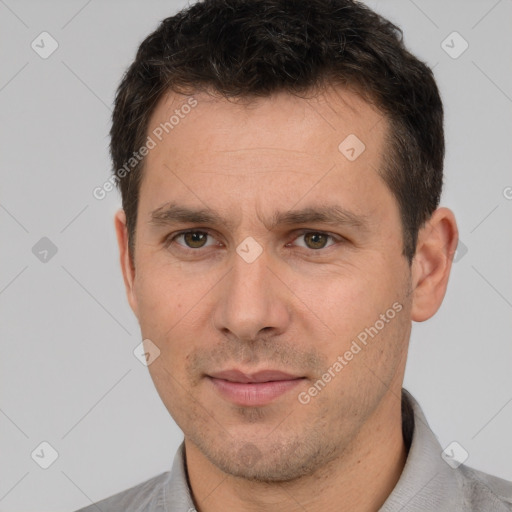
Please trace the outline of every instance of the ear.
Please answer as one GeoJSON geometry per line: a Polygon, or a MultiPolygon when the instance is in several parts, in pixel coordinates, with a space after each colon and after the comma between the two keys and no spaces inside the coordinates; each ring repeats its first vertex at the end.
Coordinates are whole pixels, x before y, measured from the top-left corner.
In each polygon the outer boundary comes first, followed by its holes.
{"type": "Polygon", "coordinates": [[[128,240],[128,233],[126,223],[126,216],[124,210],[120,209],[116,213],[114,220],[120,257],[120,264],[123,276],[128,301],[132,310],[138,319],[138,309],[136,297],[134,291],[135,269],[130,256],[128,240]]]}
{"type": "Polygon", "coordinates": [[[458,230],[453,212],[445,207],[435,210],[431,217],[419,231],[416,252],[412,264],[412,278],[413,292],[411,318],[417,322],[422,322],[432,317],[438,310],[444,298],[454,255],[458,244],[458,230]]]}

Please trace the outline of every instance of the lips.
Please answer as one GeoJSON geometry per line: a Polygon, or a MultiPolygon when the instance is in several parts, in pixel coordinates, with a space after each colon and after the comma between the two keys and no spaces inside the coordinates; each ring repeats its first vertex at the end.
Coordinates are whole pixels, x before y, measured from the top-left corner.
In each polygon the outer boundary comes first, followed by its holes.
{"type": "Polygon", "coordinates": [[[262,406],[272,402],[297,386],[305,377],[299,376],[276,370],[264,370],[253,373],[245,373],[239,370],[233,369],[210,374],[208,378],[213,385],[215,391],[219,393],[222,398],[226,399],[236,405],[246,407],[253,406],[262,406]]]}
{"type": "Polygon", "coordinates": [[[224,380],[232,382],[245,383],[258,383],[276,381],[294,380],[302,377],[275,370],[264,370],[249,374],[233,369],[210,374],[210,377],[224,380]]]}

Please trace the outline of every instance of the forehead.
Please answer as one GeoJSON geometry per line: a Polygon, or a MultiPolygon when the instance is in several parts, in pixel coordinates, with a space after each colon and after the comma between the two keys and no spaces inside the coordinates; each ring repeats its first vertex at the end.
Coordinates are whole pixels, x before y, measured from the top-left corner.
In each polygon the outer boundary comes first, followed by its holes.
{"type": "Polygon", "coordinates": [[[147,135],[154,140],[155,146],[146,157],[141,190],[141,203],[149,203],[153,209],[176,199],[185,199],[188,204],[201,202],[204,206],[226,210],[225,196],[229,196],[231,208],[239,210],[272,202],[290,207],[307,193],[310,201],[317,195],[321,198],[327,193],[345,203],[366,197],[373,192],[385,193],[385,184],[377,173],[381,167],[388,124],[380,112],[356,93],[347,89],[331,88],[313,97],[303,98],[286,93],[278,93],[268,97],[248,100],[228,99],[203,93],[187,96],[171,92],[167,93],[158,104],[150,120],[147,135]]]}
{"type": "MultiPolygon", "coordinates": [[[[366,145],[376,149],[387,127],[387,123],[380,111],[353,90],[339,87],[329,87],[310,97],[299,97],[282,91],[267,97],[249,98],[223,98],[217,94],[211,95],[204,92],[187,96],[168,91],[157,105],[150,120],[148,132],[161,129],[162,139],[188,139],[198,149],[215,140],[217,150],[245,150],[262,147],[300,152],[306,150],[311,154],[322,152],[324,148],[332,148],[332,142],[341,141],[349,134],[359,135],[366,145]]],[[[180,147],[173,148],[179,152],[180,147]]]]}

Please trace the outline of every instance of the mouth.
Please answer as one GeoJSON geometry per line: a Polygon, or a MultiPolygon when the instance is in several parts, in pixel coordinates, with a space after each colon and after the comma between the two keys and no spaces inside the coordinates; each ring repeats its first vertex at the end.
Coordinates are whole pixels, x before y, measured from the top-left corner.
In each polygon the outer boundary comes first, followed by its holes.
{"type": "Polygon", "coordinates": [[[234,369],[209,374],[207,377],[213,385],[215,389],[222,397],[239,406],[261,406],[272,402],[282,395],[294,388],[302,381],[306,378],[277,370],[264,370],[252,373],[247,373],[234,369]]]}

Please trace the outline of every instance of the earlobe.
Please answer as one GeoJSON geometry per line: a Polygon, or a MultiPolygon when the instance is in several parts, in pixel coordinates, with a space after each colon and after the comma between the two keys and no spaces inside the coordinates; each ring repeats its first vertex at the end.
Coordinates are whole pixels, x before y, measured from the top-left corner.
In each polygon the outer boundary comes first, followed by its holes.
{"type": "Polygon", "coordinates": [[[419,231],[416,252],[412,264],[413,295],[411,317],[413,321],[421,322],[431,318],[438,310],[445,296],[453,259],[458,241],[458,231],[453,211],[443,207],[436,210],[431,217],[419,231]]]}
{"type": "Polygon", "coordinates": [[[130,256],[128,233],[126,223],[126,216],[124,210],[120,209],[116,213],[114,220],[120,258],[120,264],[123,276],[128,301],[132,310],[138,319],[138,310],[136,298],[134,291],[135,269],[130,256]]]}

